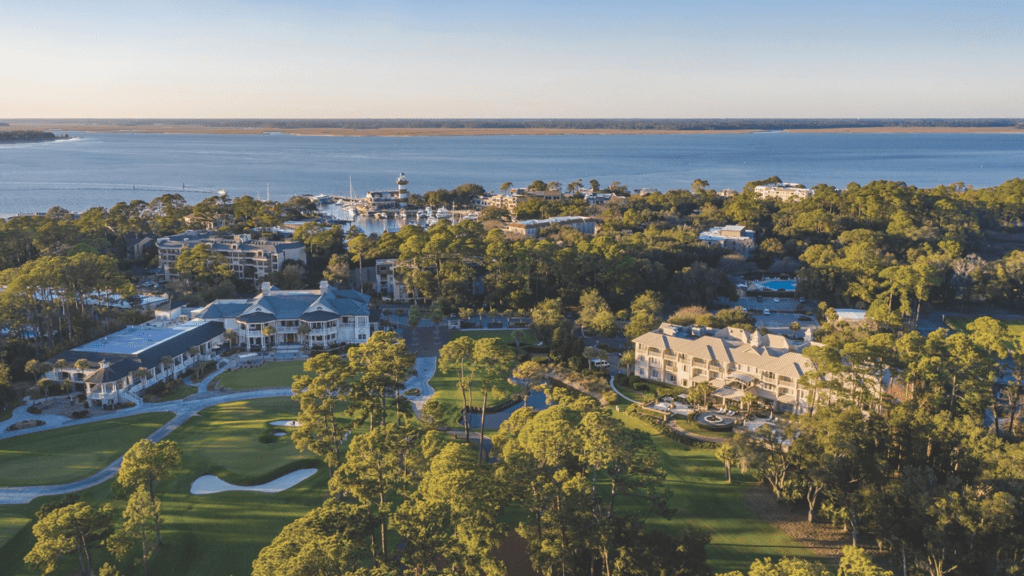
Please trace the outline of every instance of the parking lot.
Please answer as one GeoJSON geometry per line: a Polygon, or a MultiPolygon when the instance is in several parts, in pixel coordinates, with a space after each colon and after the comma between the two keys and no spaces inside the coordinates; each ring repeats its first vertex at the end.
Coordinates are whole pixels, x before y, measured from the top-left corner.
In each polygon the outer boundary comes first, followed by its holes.
{"type": "Polygon", "coordinates": [[[758,325],[782,333],[790,333],[789,327],[794,322],[800,323],[801,329],[810,328],[817,328],[820,324],[813,318],[813,304],[808,302],[802,303],[796,298],[790,298],[766,296],[762,297],[746,296],[725,305],[732,306],[739,306],[747,309],[758,325]],[[769,314],[764,314],[765,309],[769,310],[769,314]]]}

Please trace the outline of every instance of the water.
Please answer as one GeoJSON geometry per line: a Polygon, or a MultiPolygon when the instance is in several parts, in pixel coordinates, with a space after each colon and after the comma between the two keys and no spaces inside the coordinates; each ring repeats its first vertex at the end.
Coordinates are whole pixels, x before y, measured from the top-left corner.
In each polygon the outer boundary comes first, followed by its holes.
{"type": "MultiPolygon", "coordinates": [[[[490,429],[496,429],[517,410],[523,407],[523,403],[519,402],[504,411],[492,413],[488,412],[484,417],[486,421],[485,428],[490,429]]],[[[548,406],[546,402],[547,397],[545,393],[541,391],[535,391],[528,396],[526,400],[526,405],[533,408],[538,411],[546,409],[548,406]]],[[[470,430],[478,430],[480,425],[480,413],[469,413],[470,430]]]]}
{"type": "Polygon", "coordinates": [[[846,185],[850,182],[866,183],[878,179],[900,180],[921,187],[960,182],[987,187],[1024,175],[1024,133],[936,134],[807,134],[770,132],[747,134],[610,135],[429,137],[323,137],[276,134],[248,135],[72,133],[76,140],[0,146],[0,214],[45,211],[56,204],[75,211],[136,199],[149,200],[165,193],[180,193],[192,204],[222,188],[232,195],[266,196],[268,182],[272,199],[284,200],[295,194],[348,194],[350,176],[357,196],[374,189],[393,189],[400,171],[410,178],[409,190],[418,193],[473,182],[496,191],[505,180],[522,187],[536,179],[563,182],[596,179],[605,186],[616,180],[631,188],[688,188],[694,179],[707,179],[713,188],[741,188],[746,182],[775,175],[790,183],[846,185]]]}

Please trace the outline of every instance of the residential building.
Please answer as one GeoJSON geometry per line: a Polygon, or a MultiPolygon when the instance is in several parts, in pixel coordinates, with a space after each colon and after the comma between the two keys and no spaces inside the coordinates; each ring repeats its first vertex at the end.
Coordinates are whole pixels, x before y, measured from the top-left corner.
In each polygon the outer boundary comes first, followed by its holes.
{"type": "Polygon", "coordinates": [[[777,411],[793,411],[800,413],[807,409],[809,400],[808,393],[800,384],[800,378],[814,370],[814,364],[799,351],[810,345],[803,341],[791,341],[782,335],[753,333],[737,328],[714,329],[695,326],[684,327],[663,323],[659,328],[634,339],[636,361],[633,372],[639,377],[691,389],[697,382],[710,382],[715,400],[740,402],[748,391],[777,411]]]}
{"type": "Polygon", "coordinates": [[[238,335],[238,345],[249,350],[291,345],[313,348],[328,348],[344,344],[359,344],[365,342],[377,326],[371,321],[370,296],[356,291],[334,288],[323,280],[317,290],[281,290],[264,281],[261,293],[253,298],[217,300],[202,308],[191,312],[194,319],[219,320],[238,335]]]}
{"type": "Polygon", "coordinates": [[[178,276],[174,265],[183,250],[190,249],[199,244],[205,244],[215,252],[224,255],[238,278],[246,280],[258,280],[273,272],[281,271],[286,261],[293,260],[306,264],[305,246],[300,242],[289,241],[253,240],[251,235],[243,234],[225,236],[213,231],[189,231],[157,239],[157,245],[160,263],[165,279],[170,280],[178,276]]]}
{"type": "Polygon", "coordinates": [[[412,293],[404,282],[396,275],[395,271],[398,261],[397,259],[377,259],[374,280],[375,291],[384,299],[396,302],[407,302],[412,300],[412,293]]]}
{"type": "Polygon", "coordinates": [[[783,201],[794,200],[801,200],[809,198],[813,195],[813,190],[805,188],[802,184],[790,183],[776,183],[778,184],[760,185],[755,187],[754,192],[764,199],[773,198],[783,201]]]}
{"type": "Polygon", "coordinates": [[[513,222],[504,228],[505,232],[530,238],[537,238],[540,232],[550,226],[568,226],[574,228],[584,234],[591,234],[595,233],[596,227],[596,223],[594,219],[585,217],[573,216],[561,216],[539,220],[526,220],[513,222]]]}
{"type": "Polygon", "coordinates": [[[710,245],[718,245],[749,258],[757,247],[754,231],[739,225],[730,225],[728,226],[711,228],[707,231],[699,234],[698,239],[710,245]]]}
{"type": "Polygon", "coordinates": [[[196,320],[183,323],[155,322],[129,327],[51,358],[48,362],[55,367],[45,377],[57,382],[70,381],[76,391],[85,393],[89,404],[96,406],[105,406],[128,402],[140,403],[145,389],[153,384],[177,378],[196,363],[213,358],[215,348],[223,342],[224,324],[216,321],[196,320]]]}

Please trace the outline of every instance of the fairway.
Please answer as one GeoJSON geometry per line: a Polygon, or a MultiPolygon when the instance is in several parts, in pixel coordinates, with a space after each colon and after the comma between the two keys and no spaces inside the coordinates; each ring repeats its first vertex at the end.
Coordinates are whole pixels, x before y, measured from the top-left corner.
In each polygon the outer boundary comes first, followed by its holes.
{"type": "Polygon", "coordinates": [[[0,441],[0,484],[7,487],[61,484],[83,479],[99,471],[125,453],[134,443],[150,434],[171,419],[172,413],[159,412],[137,415],[118,419],[40,431],[0,441]]]}
{"type": "MultiPolygon", "coordinates": [[[[969,316],[950,316],[946,318],[946,323],[955,330],[965,332],[967,331],[966,325],[980,317],[980,316],[971,317],[969,316]]],[[[1011,337],[1016,337],[1024,333],[1024,321],[1018,320],[1000,320],[1000,323],[1006,326],[1008,332],[1011,337]]]]}
{"type": "MultiPolygon", "coordinates": [[[[297,452],[286,436],[276,443],[262,444],[257,440],[269,420],[288,419],[295,417],[297,404],[285,397],[223,404],[206,409],[169,435],[183,449],[182,472],[157,485],[157,493],[162,502],[164,547],[155,554],[150,564],[150,576],[204,576],[212,574],[242,575],[251,573],[251,562],[285,525],[321,503],[328,495],[326,469],[315,455],[297,452]],[[233,492],[198,496],[188,493],[192,480],[204,474],[213,474],[235,484],[258,484],[300,467],[316,467],[320,471],[295,487],[276,494],[233,492]]],[[[22,559],[35,543],[28,524],[42,503],[60,501],[58,497],[38,499],[27,505],[0,506],[0,574],[16,576],[38,576],[39,572],[23,564],[22,559]]],[[[81,492],[83,500],[94,505],[111,501],[119,511],[125,505],[115,500],[111,492],[113,481],[81,492]]],[[[123,576],[142,575],[142,568],[126,562],[117,563],[123,576]]],[[[78,562],[68,555],[57,573],[68,573],[78,562]]],[[[110,559],[105,552],[96,552],[96,567],[110,559]]]]}
{"type": "MultiPolygon", "coordinates": [[[[660,435],[652,427],[616,412],[615,417],[623,420],[628,426],[652,433],[655,446],[662,453],[662,464],[667,473],[666,485],[673,493],[669,505],[678,511],[671,520],[653,516],[648,522],[649,526],[660,528],[670,534],[676,534],[683,524],[689,524],[710,531],[713,539],[707,549],[710,568],[715,573],[747,569],[755,559],[770,556],[777,558],[783,556],[818,559],[814,552],[770,524],[754,516],[744,505],[744,493],[755,484],[749,477],[740,474],[734,469],[732,485],[725,482],[723,465],[715,458],[713,450],[692,448],[674,442],[660,435]]],[[[642,512],[642,507],[633,502],[638,512],[642,512]]]]}
{"type": "Polygon", "coordinates": [[[236,391],[263,388],[290,388],[292,384],[292,377],[301,373],[303,361],[288,361],[284,362],[271,362],[259,367],[239,369],[221,374],[219,386],[225,389],[236,391]]]}

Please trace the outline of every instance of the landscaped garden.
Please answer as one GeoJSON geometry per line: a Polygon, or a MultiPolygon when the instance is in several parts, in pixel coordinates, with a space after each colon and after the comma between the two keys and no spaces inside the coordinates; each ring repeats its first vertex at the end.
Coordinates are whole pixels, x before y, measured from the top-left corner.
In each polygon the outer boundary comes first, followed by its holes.
{"type": "Polygon", "coordinates": [[[289,388],[292,383],[292,376],[302,373],[303,361],[287,361],[283,362],[271,362],[258,367],[237,369],[220,375],[219,387],[233,391],[265,388],[273,388],[278,387],[289,388]]]}

